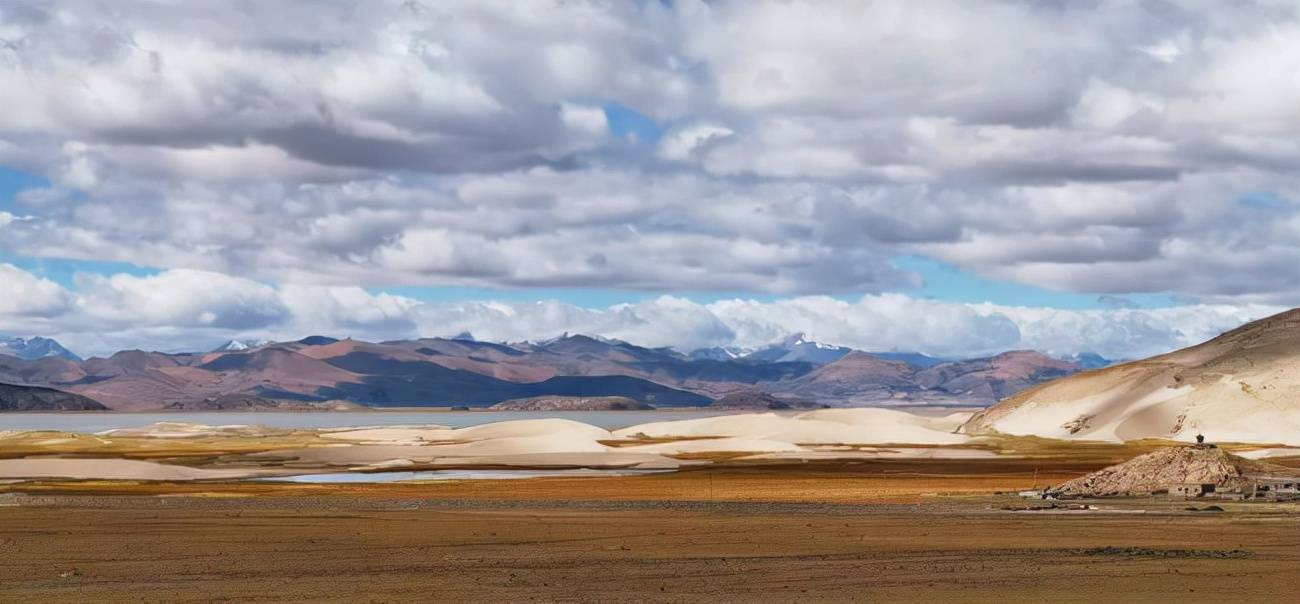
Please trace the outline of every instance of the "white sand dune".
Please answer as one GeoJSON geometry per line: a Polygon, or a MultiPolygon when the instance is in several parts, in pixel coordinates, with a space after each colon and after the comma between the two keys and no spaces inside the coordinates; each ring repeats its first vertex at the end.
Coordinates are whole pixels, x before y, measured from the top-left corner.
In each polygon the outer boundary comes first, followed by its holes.
{"type": "MultiPolygon", "coordinates": [[[[782,454],[794,458],[807,453],[809,458],[834,459],[837,453],[829,450],[807,451],[801,444],[900,444],[937,445],[966,443],[970,437],[951,433],[971,415],[967,413],[928,417],[891,409],[836,409],[815,411],[792,416],[770,413],[733,415],[638,425],[613,432],[568,419],[550,419],[507,421],[459,429],[430,427],[363,428],[322,433],[322,437],[352,446],[313,447],[273,453],[297,457],[301,462],[353,467],[369,467],[412,464],[465,466],[476,465],[616,467],[676,467],[681,463],[669,456],[708,453],[782,454]],[[603,443],[644,437],[684,440],[612,447],[603,443]]],[[[905,456],[909,448],[893,453],[873,453],[872,457],[905,456]]],[[[848,449],[841,457],[863,457],[863,453],[848,449]]],[[[917,457],[935,456],[931,450],[917,450],[917,457]]]]}
{"type": "Polygon", "coordinates": [[[652,438],[728,437],[759,439],[794,444],[958,444],[968,442],[969,437],[951,432],[962,423],[962,414],[931,418],[891,409],[861,408],[821,410],[790,416],[771,413],[732,415],[697,419],[643,424],[615,431],[615,437],[632,438],[640,436],[652,438]]]}
{"type": "Polygon", "coordinates": [[[677,467],[680,463],[655,452],[633,452],[604,445],[600,441],[614,439],[609,430],[566,419],[540,419],[499,422],[458,429],[438,427],[370,428],[323,433],[322,437],[357,444],[343,447],[314,447],[291,451],[281,451],[274,454],[295,456],[302,461],[345,466],[412,463],[456,466],[495,465],[550,467],[643,467],[666,468],[677,467]]]}
{"type": "Polygon", "coordinates": [[[1248,324],[1199,345],[1148,359],[1078,374],[1025,390],[976,415],[961,429],[968,434],[1000,433],[1062,439],[1121,441],[1149,438],[1193,441],[1199,433],[1217,442],[1300,445],[1300,335],[1300,308],[1248,324]]]}
{"type": "Polygon", "coordinates": [[[451,467],[496,466],[534,468],[587,468],[610,469],[672,469],[704,462],[689,462],[655,454],[625,452],[614,450],[597,453],[579,453],[519,454],[464,457],[443,457],[433,461],[430,465],[451,467]]]}
{"type": "Polygon", "coordinates": [[[568,419],[553,418],[543,419],[503,421],[456,429],[439,426],[420,426],[367,428],[333,431],[321,434],[323,438],[376,443],[469,442],[518,437],[563,437],[592,441],[611,438],[611,434],[608,430],[568,419]]]}
{"type": "Polygon", "coordinates": [[[402,427],[381,427],[334,430],[319,433],[322,438],[341,441],[347,441],[364,443],[409,444],[419,444],[425,442],[447,440],[446,435],[455,430],[441,426],[404,426],[402,427]]]}
{"type": "Polygon", "coordinates": [[[241,470],[211,470],[124,459],[75,459],[53,458],[0,459],[0,478],[53,478],[170,481],[239,478],[259,475],[257,471],[241,470]]]}
{"type": "Polygon", "coordinates": [[[562,435],[573,438],[585,438],[593,440],[608,439],[612,436],[609,430],[569,419],[550,418],[550,419],[518,420],[490,423],[456,430],[456,438],[448,440],[480,440],[513,437],[542,436],[551,436],[562,435]]]}
{"type": "Polygon", "coordinates": [[[1283,457],[1300,457],[1300,448],[1292,447],[1276,447],[1272,448],[1267,448],[1237,453],[1238,456],[1248,459],[1255,460],[1283,457]]]}
{"type": "Polygon", "coordinates": [[[302,464],[320,464],[338,466],[369,466],[388,463],[401,463],[397,460],[407,460],[413,463],[427,463],[437,456],[431,452],[431,448],[416,444],[366,444],[346,445],[280,450],[250,455],[253,459],[262,458],[272,459],[287,458],[296,458],[302,464]]]}
{"type": "Polygon", "coordinates": [[[236,436],[255,437],[284,432],[284,430],[261,426],[239,425],[224,425],[216,426],[186,422],[175,422],[165,421],[150,424],[146,426],[108,430],[97,434],[101,436],[114,437],[168,438],[194,438],[220,436],[236,436]]]}
{"type": "MultiPolygon", "coordinates": [[[[959,444],[969,441],[969,437],[952,433],[970,414],[927,417],[890,409],[839,409],[815,411],[793,416],[770,413],[729,415],[716,417],[645,424],[613,432],[567,419],[549,419],[510,421],[452,430],[439,427],[370,428],[323,433],[326,439],[357,443],[349,447],[316,447],[277,454],[296,455],[301,461],[354,466],[406,462],[441,465],[469,465],[487,463],[511,465],[552,466],[571,464],[592,467],[674,467],[678,462],[667,456],[706,453],[781,453],[797,457],[804,449],[801,444],[959,444]],[[601,441],[642,438],[701,439],[611,447],[601,441]]],[[[834,458],[834,452],[820,451],[816,458],[834,458]]],[[[844,456],[857,456],[850,450],[844,456]]]]}
{"type": "Polygon", "coordinates": [[[362,445],[339,447],[320,447],[289,451],[276,451],[273,456],[295,456],[300,463],[319,464],[357,469],[368,469],[417,465],[461,467],[486,466],[622,468],[673,468],[681,466],[681,462],[657,453],[645,452],[633,452],[602,446],[598,448],[583,444],[564,445],[535,441],[530,438],[447,445],[362,445]]]}
{"type": "Polygon", "coordinates": [[[592,438],[583,438],[567,432],[529,436],[516,436],[484,439],[465,443],[434,445],[426,447],[440,456],[477,456],[564,453],[601,453],[611,451],[612,448],[601,444],[592,438]]]}
{"type": "Polygon", "coordinates": [[[782,441],[766,439],[738,437],[724,437],[695,440],[684,440],[641,445],[619,447],[619,451],[673,455],[697,453],[741,453],[764,452],[802,452],[807,450],[797,445],[782,441]]]}

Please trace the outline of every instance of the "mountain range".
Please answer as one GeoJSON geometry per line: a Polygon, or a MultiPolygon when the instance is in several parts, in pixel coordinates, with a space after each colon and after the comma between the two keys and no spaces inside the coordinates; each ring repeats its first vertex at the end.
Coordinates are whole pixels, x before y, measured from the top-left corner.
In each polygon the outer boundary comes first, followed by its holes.
{"type": "Polygon", "coordinates": [[[429,338],[381,342],[313,336],[290,342],[232,341],[210,352],[168,353],[126,350],[104,358],[83,359],[54,354],[28,358],[0,353],[0,383],[58,389],[91,399],[115,410],[219,407],[219,402],[237,395],[301,404],[328,401],[346,401],[374,406],[485,406],[520,398],[617,396],[656,406],[701,406],[733,393],[765,393],[785,399],[835,406],[886,404],[955,404],[986,405],[1026,387],[1082,370],[1085,366],[1030,351],[1014,351],[980,359],[946,360],[906,353],[875,354],[813,342],[800,335],[755,351],[732,351],[726,355],[684,354],[668,348],[647,348],[617,340],[570,334],[547,341],[506,344],[476,341],[468,333],[452,338],[429,338]]]}

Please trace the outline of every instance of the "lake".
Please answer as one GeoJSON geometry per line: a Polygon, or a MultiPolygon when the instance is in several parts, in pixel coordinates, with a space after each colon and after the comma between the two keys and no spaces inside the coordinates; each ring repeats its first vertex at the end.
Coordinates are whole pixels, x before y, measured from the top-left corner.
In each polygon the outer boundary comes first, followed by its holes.
{"type": "Polygon", "coordinates": [[[172,412],[150,413],[20,413],[0,414],[0,430],[52,430],[81,433],[92,433],[122,428],[140,427],[159,422],[185,422],[210,425],[257,425],[280,428],[335,428],[359,426],[424,425],[434,424],[457,428],[510,420],[557,418],[569,419],[609,429],[615,429],[651,422],[701,418],[722,415],[726,412],[657,410],[653,411],[576,411],[572,412],[476,411],[434,411],[293,412],[172,412]]]}

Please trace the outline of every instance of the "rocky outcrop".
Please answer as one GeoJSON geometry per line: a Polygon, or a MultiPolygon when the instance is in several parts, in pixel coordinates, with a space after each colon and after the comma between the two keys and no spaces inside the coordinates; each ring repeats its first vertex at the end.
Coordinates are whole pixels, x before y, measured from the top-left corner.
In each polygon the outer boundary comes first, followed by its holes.
{"type": "Polygon", "coordinates": [[[310,401],[278,400],[247,394],[230,394],[210,397],[201,400],[179,401],[167,404],[163,409],[167,411],[187,411],[196,412],[229,411],[250,412],[265,411],[354,411],[367,409],[367,407],[347,401],[336,400],[328,401],[310,401]]]}
{"type": "Polygon", "coordinates": [[[0,384],[0,412],[49,411],[102,411],[108,409],[104,405],[86,397],[49,388],[4,384],[0,384]]]}
{"type": "Polygon", "coordinates": [[[713,402],[708,408],[713,409],[742,410],[779,410],[820,408],[822,405],[805,401],[781,398],[759,391],[744,391],[729,394],[713,402]]]}
{"type": "Polygon", "coordinates": [[[1218,492],[1240,492],[1246,489],[1252,479],[1295,475],[1297,470],[1249,460],[1229,453],[1212,445],[1193,445],[1161,449],[1050,488],[1046,493],[1059,497],[1088,497],[1145,496],[1164,491],[1175,485],[1190,484],[1214,484],[1218,492]]]}
{"type": "Polygon", "coordinates": [[[654,406],[636,401],[630,398],[613,396],[609,397],[579,397],[542,396],[509,400],[493,405],[489,409],[495,411],[615,411],[638,410],[654,410],[654,406]]]}

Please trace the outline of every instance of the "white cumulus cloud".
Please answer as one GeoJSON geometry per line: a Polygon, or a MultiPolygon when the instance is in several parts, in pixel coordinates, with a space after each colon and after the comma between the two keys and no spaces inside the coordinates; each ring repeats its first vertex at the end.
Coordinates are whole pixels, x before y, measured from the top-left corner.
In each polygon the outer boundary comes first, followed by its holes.
{"type": "Polygon", "coordinates": [[[24,306],[0,305],[0,327],[13,334],[54,336],[80,352],[105,355],[118,349],[201,350],[229,338],[297,339],[312,334],[379,340],[454,335],[467,331],[484,340],[505,342],[548,339],[568,332],[615,338],[650,347],[671,347],[683,352],[714,346],[760,347],[799,333],[817,341],[871,351],[912,351],[947,357],[970,357],[1017,349],[1034,349],[1060,356],[1092,351],[1111,358],[1138,358],[1197,343],[1233,327],[1282,310],[1274,306],[1201,304],[1158,308],[1119,308],[1099,310],[1071,310],[961,303],[919,299],[900,294],[866,295],[853,301],[816,295],[771,300],[729,299],[703,304],[679,297],[667,296],[593,309],[559,301],[517,302],[490,301],[428,302],[389,293],[348,286],[273,286],[243,278],[194,270],[174,270],[152,275],[80,276],[71,292],[11,265],[0,265],[5,285],[23,293],[24,306]]]}

